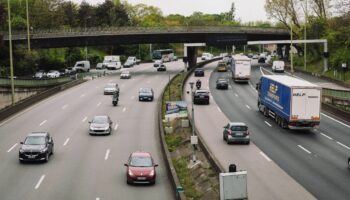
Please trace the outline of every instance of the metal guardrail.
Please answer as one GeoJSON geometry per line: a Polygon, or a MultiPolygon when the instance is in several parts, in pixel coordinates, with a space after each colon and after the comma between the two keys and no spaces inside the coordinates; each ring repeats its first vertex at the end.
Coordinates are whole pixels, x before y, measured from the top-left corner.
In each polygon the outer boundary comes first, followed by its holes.
{"type": "MultiPolygon", "coordinates": [[[[100,27],[78,28],[56,29],[40,30],[35,30],[30,33],[33,39],[39,38],[56,37],[81,36],[105,35],[109,35],[111,34],[115,35],[134,34],[152,34],[159,33],[157,34],[165,33],[214,33],[257,33],[266,34],[270,33],[277,34],[289,34],[288,30],[279,28],[266,28],[254,27],[232,26],[170,26],[148,27],[136,27],[131,26],[127,27],[100,27]]],[[[13,31],[12,36],[13,40],[19,40],[26,39],[27,34],[24,30],[22,31],[13,31]]],[[[0,32],[0,35],[4,36],[3,40],[8,40],[8,32],[0,32]]]]}
{"type": "MultiPolygon", "coordinates": [[[[68,77],[57,78],[51,79],[14,79],[14,86],[17,87],[43,87],[57,85],[61,84],[66,83],[72,80],[72,78],[68,76],[68,77]]],[[[0,86],[10,86],[11,84],[11,79],[7,78],[0,78],[0,86]]]]}
{"type": "Polygon", "coordinates": [[[325,96],[329,96],[334,98],[343,99],[341,100],[346,100],[350,101],[350,91],[344,90],[338,90],[323,88],[322,91],[322,95],[325,96]]]}

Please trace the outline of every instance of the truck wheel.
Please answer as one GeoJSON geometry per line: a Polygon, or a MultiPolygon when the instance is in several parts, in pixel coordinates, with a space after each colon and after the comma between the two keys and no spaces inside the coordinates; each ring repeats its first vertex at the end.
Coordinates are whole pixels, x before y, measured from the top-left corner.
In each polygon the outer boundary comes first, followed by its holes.
{"type": "Polygon", "coordinates": [[[268,117],[269,115],[269,111],[267,107],[265,107],[264,110],[264,116],[268,117]]]}

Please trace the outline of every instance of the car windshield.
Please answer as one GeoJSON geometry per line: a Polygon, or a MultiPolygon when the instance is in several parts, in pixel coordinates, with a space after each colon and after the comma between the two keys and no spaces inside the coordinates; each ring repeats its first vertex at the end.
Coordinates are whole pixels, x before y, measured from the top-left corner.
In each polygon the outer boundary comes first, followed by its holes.
{"type": "Polygon", "coordinates": [[[107,84],[105,88],[115,88],[117,86],[114,84],[107,84]]]}
{"type": "Polygon", "coordinates": [[[227,81],[223,79],[219,79],[218,82],[222,83],[226,83],[227,81]]]}
{"type": "Polygon", "coordinates": [[[125,71],[121,73],[124,75],[127,75],[131,72],[125,71]]]}
{"type": "Polygon", "coordinates": [[[45,143],[45,137],[43,136],[30,136],[28,137],[27,137],[24,143],[24,144],[29,145],[44,145],[45,143]]]}
{"type": "Polygon", "coordinates": [[[105,116],[97,116],[99,117],[94,117],[93,121],[92,122],[92,123],[99,124],[106,124],[107,122],[107,117],[105,116]]]}
{"type": "Polygon", "coordinates": [[[231,129],[233,131],[247,131],[248,128],[245,126],[232,126],[231,129]]]}
{"type": "Polygon", "coordinates": [[[130,165],[136,167],[151,167],[152,165],[152,161],[150,157],[143,157],[139,156],[135,156],[133,157],[132,157],[130,161],[130,165]]]}
{"type": "Polygon", "coordinates": [[[151,93],[151,90],[148,88],[142,88],[141,90],[140,88],[140,93],[151,93]]]}

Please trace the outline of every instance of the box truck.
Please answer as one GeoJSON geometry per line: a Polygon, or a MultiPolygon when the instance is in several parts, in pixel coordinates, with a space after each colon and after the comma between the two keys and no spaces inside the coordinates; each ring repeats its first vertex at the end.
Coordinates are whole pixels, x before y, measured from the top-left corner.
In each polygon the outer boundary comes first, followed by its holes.
{"type": "Polygon", "coordinates": [[[263,75],[256,87],[258,91],[258,105],[259,111],[263,113],[267,117],[272,117],[278,125],[284,128],[295,129],[309,129],[320,124],[321,94],[321,87],[318,86],[307,81],[284,75],[263,75]]]}
{"type": "Polygon", "coordinates": [[[110,56],[105,56],[103,62],[103,67],[109,70],[114,70],[121,69],[122,66],[120,60],[120,56],[112,55],[110,56]]]}
{"type": "Polygon", "coordinates": [[[247,82],[250,80],[251,70],[251,59],[246,56],[240,55],[234,55],[232,58],[231,62],[231,66],[232,78],[235,82],[247,82]]]}

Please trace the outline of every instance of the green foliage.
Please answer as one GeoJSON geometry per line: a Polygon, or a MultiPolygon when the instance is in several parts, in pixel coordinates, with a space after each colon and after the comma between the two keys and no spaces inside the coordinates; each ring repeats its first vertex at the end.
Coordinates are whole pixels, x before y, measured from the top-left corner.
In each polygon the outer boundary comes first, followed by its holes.
{"type": "Polygon", "coordinates": [[[174,134],[167,134],[165,137],[166,142],[168,146],[168,150],[171,152],[175,150],[176,149],[181,145],[183,138],[181,136],[174,134]]]}

